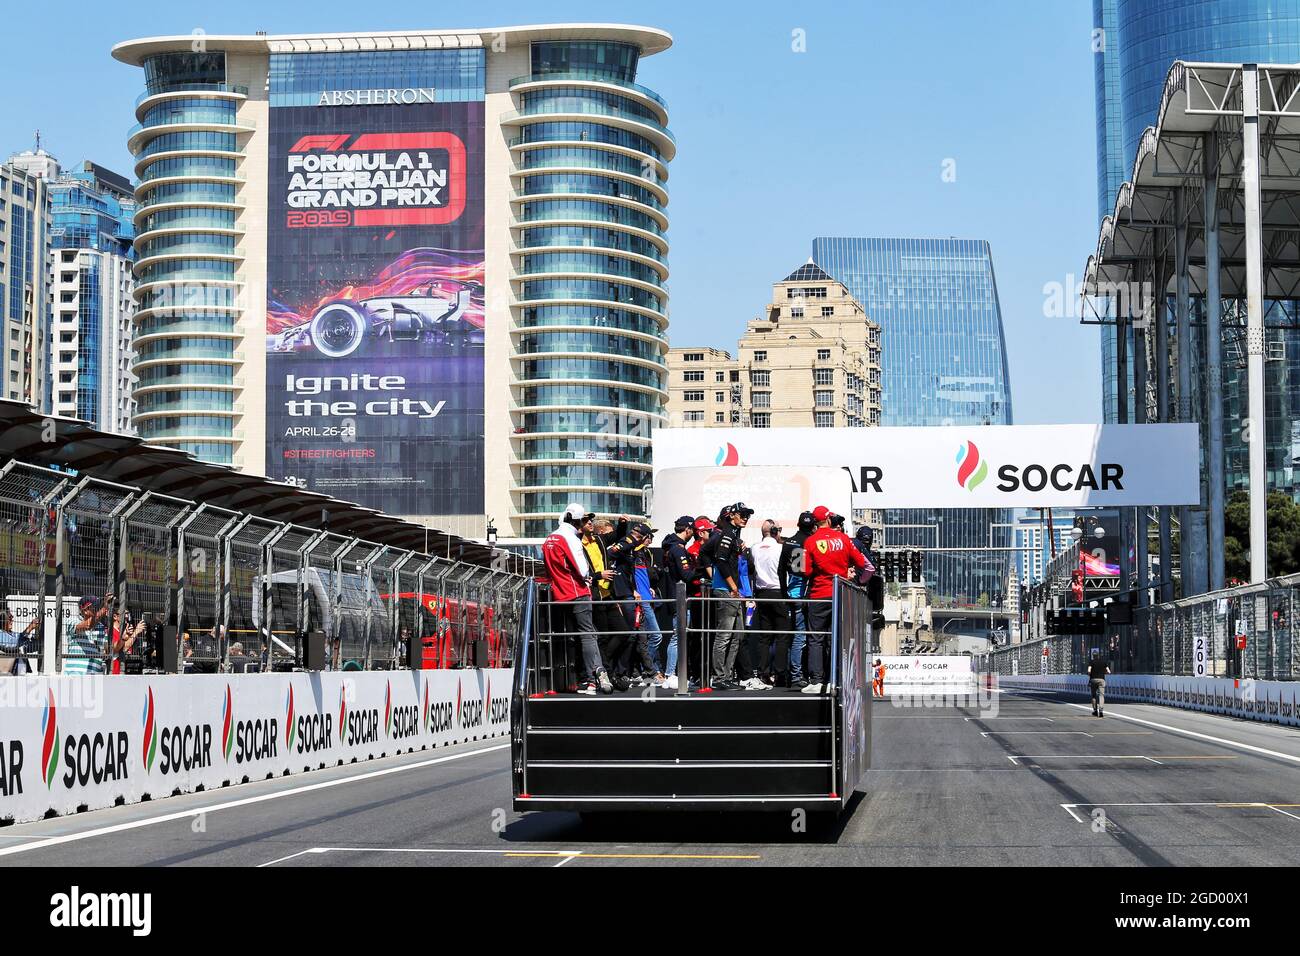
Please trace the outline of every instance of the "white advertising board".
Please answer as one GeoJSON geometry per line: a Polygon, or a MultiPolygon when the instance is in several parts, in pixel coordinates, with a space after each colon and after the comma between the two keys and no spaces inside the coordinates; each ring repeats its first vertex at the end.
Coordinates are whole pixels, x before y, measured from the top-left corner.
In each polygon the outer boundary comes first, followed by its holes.
{"type": "Polygon", "coordinates": [[[848,474],[837,467],[811,467],[782,465],[750,467],[698,467],[667,469],[655,472],[651,525],[663,532],[671,531],[678,517],[705,515],[714,521],[722,507],[740,501],[756,511],[741,537],[752,546],[761,540],[761,521],[771,518],[779,522],[787,535],[793,535],[801,512],[823,505],[850,518],[852,486],[848,474]]]}
{"type": "MultiPolygon", "coordinates": [[[[69,657],[70,652],[74,654],[103,653],[102,644],[95,644],[89,641],[78,642],[73,639],[73,629],[80,619],[79,598],[64,596],[63,641],[64,667],[70,670],[79,666],[83,673],[94,663],[102,674],[103,662],[92,662],[84,658],[69,657]]],[[[7,597],[7,607],[13,617],[13,628],[16,633],[23,633],[36,615],[39,602],[38,595],[20,595],[14,594],[7,597]]],[[[54,661],[55,610],[57,603],[52,595],[45,598],[44,607],[44,644],[40,659],[45,672],[52,672],[54,661]]],[[[37,659],[34,655],[29,659],[30,666],[36,667],[37,659]]]]}
{"type": "Polygon", "coordinates": [[[930,655],[908,656],[891,656],[873,655],[870,659],[872,666],[877,659],[886,666],[885,687],[887,691],[896,686],[965,686],[972,682],[971,658],[967,656],[944,656],[930,655]]]}
{"type": "Polygon", "coordinates": [[[671,428],[654,431],[655,482],[662,470],[703,466],[768,466],[797,462],[801,465],[846,468],[854,484],[853,508],[974,508],[1175,505],[1199,503],[1199,438],[1196,424],[1170,424],[894,427],[826,429],[808,428],[757,429],[671,428]]]}
{"type": "Polygon", "coordinates": [[[120,798],[126,803],[226,785],[423,748],[494,737],[508,733],[512,673],[509,669],[465,670],[219,675],[17,677],[0,680],[0,820],[27,821],[40,819],[51,809],[60,814],[112,806],[120,798]]]}

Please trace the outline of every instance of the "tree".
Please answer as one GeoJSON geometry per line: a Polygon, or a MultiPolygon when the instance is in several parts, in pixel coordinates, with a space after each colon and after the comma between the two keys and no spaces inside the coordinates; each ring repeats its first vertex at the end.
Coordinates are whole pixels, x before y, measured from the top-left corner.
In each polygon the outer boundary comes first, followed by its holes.
{"type": "MultiPolygon", "coordinates": [[[[1267,576],[1274,577],[1293,573],[1300,569],[1300,508],[1285,492],[1270,492],[1266,503],[1268,535],[1267,576]]],[[[1225,577],[1250,581],[1250,505],[1248,492],[1236,491],[1229,498],[1224,515],[1225,537],[1225,577]]]]}

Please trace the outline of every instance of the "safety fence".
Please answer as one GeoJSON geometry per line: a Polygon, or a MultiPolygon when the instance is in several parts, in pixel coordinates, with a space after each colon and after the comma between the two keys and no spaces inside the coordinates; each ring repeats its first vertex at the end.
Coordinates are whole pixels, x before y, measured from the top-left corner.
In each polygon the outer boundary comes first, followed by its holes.
{"type": "Polygon", "coordinates": [[[1253,678],[1259,680],[1300,680],[1300,634],[1295,623],[1300,612],[1300,575],[1292,575],[1257,584],[1237,587],[1134,610],[1132,625],[1112,625],[1101,635],[1056,635],[996,649],[985,666],[1002,676],[1081,673],[1094,651],[1106,656],[1114,673],[1151,674],[1174,676],[1253,678]]]}
{"type": "Polygon", "coordinates": [[[473,564],[230,510],[10,460],[0,468],[0,674],[204,673],[279,670],[507,667],[528,578],[511,570],[506,554],[501,567],[473,564]]]}

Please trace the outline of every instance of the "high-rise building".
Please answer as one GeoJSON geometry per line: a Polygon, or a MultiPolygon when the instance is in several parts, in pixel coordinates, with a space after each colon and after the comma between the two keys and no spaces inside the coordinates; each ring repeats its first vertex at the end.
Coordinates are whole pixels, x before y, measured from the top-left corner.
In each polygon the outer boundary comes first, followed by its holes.
{"type": "Polygon", "coordinates": [[[50,408],[49,351],[50,303],[48,286],[51,226],[48,180],[59,172],[56,160],[39,147],[11,156],[7,164],[0,165],[0,309],[3,331],[0,343],[0,394],[9,400],[23,402],[46,413],[50,408]]]}
{"type": "MultiPolygon", "coordinates": [[[[1119,187],[1131,174],[1140,138],[1147,127],[1154,126],[1169,70],[1175,61],[1212,62],[1294,63],[1300,60],[1300,3],[1274,0],[1094,0],[1094,68],[1096,97],[1099,219],[1113,213],[1119,187]]],[[[1104,421],[1116,422],[1118,405],[1115,326],[1104,324],[1101,328],[1104,421]]],[[[1292,442],[1289,419],[1268,434],[1280,436],[1277,454],[1286,455],[1292,442]]],[[[1300,346],[1300,338],[1294,330],[1285,333],[1289,349],[1300,346]]],[[[1224,395],[1234,394],[1229,380],[1224,395]]],[[[1126,388],[1132,391],[1131,376],[1126,388]]]]}
{"type": "MultiPolygon", "coordinates": [[[[884,426],[969,426],[1012,424],[1012,406],[1004,336],[990,247],[982,240],[818,237],[813,242],[813,261],[845,286],[879,326],[883,340],[881,410],[884,426]]],[[[1011,544],[1010,512],[979,509],[955,510],[887,510],[885,541],[889,546],[960,549],[933,553],[926,556],[926,580],[937,608],[977,604],[1002,592],[1010,562],[1010,550],[1011,544]]]]}
{"type": "Polygon", "coordinates": [[[880,423],[880,329],[843,285],[810,261],[773,285],[773,297],[762,316],[748,323],[733,361],[727,352],[698,348],[674,348],[669,351],[669,411],[676,425],[689,426],[780,428],[785,427],[864,427],[880,423]]]}
{"type": "Polygon", "coordinates": [[[664,420],[668,258],[666,181],[675,146],[663,98],[637,82],[640,59],[669,48],[671,37],[651,28],[574,24],[477,30],[315,35],[162,37],[120,43],[113,56],[143,69],[145,82],[129,141],[139,179],[136,364],[142,405],[135,419],[142,437],[462,534],[482,536],[491,522],[502,537],[543,535],[571,500],[604,514],[642,513],[652,428],[664,420]]]}
{"type": "Polygon", "coordinates": [[[132,435],[135,409],[131,355],[134,280],[132,274],[135,202],[133,185],[124,177],[87,160],[80,169],[51,180],[52,222],[51,280],[53,314],[50,347],[53,414],[87,420],[102,431],[132,435]]]}

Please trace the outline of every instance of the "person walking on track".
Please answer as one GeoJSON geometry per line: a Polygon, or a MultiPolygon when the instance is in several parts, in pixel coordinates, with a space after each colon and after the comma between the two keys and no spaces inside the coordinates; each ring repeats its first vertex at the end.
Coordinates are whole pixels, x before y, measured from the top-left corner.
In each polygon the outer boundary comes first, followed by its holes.
{"type": "Polygon", "coordinates": [[[1092,700],[1093,714],[1097,717],[1104,717],[1104,695],[1106,676],[1111,672],[1107,661],[1099,652],[1095,652],[1089,665],[1088,672],[1092,700]]]}

